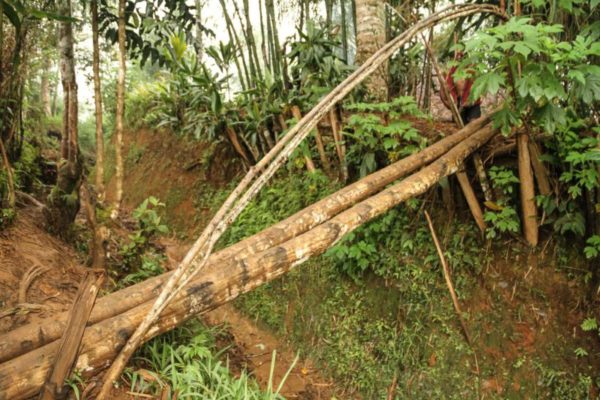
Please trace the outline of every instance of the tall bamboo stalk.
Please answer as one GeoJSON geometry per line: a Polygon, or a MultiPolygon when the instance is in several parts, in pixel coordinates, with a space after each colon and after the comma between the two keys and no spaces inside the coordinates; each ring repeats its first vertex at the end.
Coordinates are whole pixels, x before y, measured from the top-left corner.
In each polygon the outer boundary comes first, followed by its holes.
{"type": "Polygon", "coordinates": [[[241,43],[234,26],[230,16],[227,10],[225,0],[219,0],[221,5],[223,14],[225,18],[227,28],[230,39],[234,46],[236,50],[237,55],[239,51],[239,58],[241,62],[242,67],[240,69],[240,62],[236,54],[235,60],[236,68],[237,68],[241,86],[244,91],[251,86],[251,81],[243,49],[241,43]],[[243,68],[244,75],[242,73],[242,69],[243,68]]]}

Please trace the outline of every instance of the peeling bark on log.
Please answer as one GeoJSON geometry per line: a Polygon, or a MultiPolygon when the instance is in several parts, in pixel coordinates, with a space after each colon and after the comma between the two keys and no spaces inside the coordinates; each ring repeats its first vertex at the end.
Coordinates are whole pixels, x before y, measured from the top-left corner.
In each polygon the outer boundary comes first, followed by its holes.
{"type": "Polygon", "coordinates": [[[486,202],[491,202],[494,200],[493,197],[491,187],[485,171],[485,167],[483,161],[479,152],[475,152],[472,157],[474,162],[475,167],[482,190],[486,202]]]}
{"type": "MultiPolygon", "coordinates": [[[[189,284],[163,312],[160,319],[145,336],[145,340],[171,329],[197,314],[205,312],[233,299],[240,295],[282,275],[311,257],[322,253],[335,244],[346,234],[404,201],[427,191],[443,177],[456,172],[467,156],[497,133],[491,126],[487,126],[454,147],[447,153],[427,167],[396,184],[342,212],[333,218],[294,238],[262,252],[249,256],[234,263],[210,269],[189,284]]],[[[107,366],[153,305],[153,301],[149,301],[128,311],[89,327],[85,331],[82,343],[82,350],[75,367],[90,375],[107,366]]],[[[55,341],[0,365],[0,399],[22,399],[34,395],[40,389],[48,369],[56,357],[59,342],[55,341]]]]}
{"type": "MultiPolygon", "coordinates": [[[[211,256],[207,271],[217,268],[222,268],[235,261],[268,249],[299,235],[330,219],[337,214],[347,209],[356,203],[378,192],[391,183],[433,161],[472,135],[490,121],[489,116],[483,116],[469,124],[463,129],[435,143],[420,152],[403,159],[352,184],[338,191],[265,230],[223,250],[211,256]]],[[[41,321],[23,326],[0,336],[0,363],[56,340],[65,328],[66,313],[62,313],[49,321],[41,321]]],[[[98,300],[90,317],[90,323],[95,323],[115,316],[155,298],[163,284],[172,273],[169,272],[103,297],[98,300]]]]}

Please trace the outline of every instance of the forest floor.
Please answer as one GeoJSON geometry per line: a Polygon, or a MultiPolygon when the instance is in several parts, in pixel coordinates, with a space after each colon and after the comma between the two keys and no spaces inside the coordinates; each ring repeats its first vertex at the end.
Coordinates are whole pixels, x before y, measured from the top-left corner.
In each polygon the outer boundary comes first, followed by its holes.
{"type": "MultiPolygon", "coordinates": [[[[18,209],[17,217],[11,227],[0,232],[0,306],[0,333],[4,333],[24,324],[51,317],[69,309],[76,294],[78,286],[85,273],[82,255],[70,245],[48,233],[40,223],[43,219],[40,209],[30,206],[18,209]],[[32,276],[31,271],[40,271],[32,276]]],[[[295,353],[265,329],[258,326],[230,305],[225,305],[203,316],[202,320],[209,326],[221,327],[217,343],[219,347],[226,349],[225,356],[232,372],[238,376],[243,369],[252,375],[262,389],[266,389],[271,377],[271,363],[274,351],[277,356],[273,372],[272,384],[276,389],[287,374],[281,393],[288,399],[331,399],[332,384],[319,375],[311,360],[305,359],[295,360],[295,353]]],[[[171,267],[185,254],[185,247],[175,240],[166,238],[160,241],[170,258],[171,267]]],[[[139,398],[127,394],[127,388],[113,391],[113,397],[118,399],[139,398]]]]}

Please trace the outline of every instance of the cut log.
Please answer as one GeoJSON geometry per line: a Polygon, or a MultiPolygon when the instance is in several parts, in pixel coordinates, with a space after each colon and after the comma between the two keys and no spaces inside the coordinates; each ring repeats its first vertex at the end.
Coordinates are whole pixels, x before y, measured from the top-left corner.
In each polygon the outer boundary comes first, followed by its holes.
{"type": "Polygon", "coordinates": [[[48,378],[43,387],[39,397],[40,400],[52,400],[66,397],[65,381],[70,375],[79,350],[85,327],[87,323],[90,313],[95,302],[98,291],[104,279],[103,273],[98,276],[95,273],[88,271],[80,284],[77,294],[70,311],[67,326],[59,343],[58,348],[57,356],[51,368],[48,378]]]}
{"type": "MultiPolygon", "coordinates": [[[[338,191],[265,230],[211,256],[209,268],[217,267],[221,268],[229,263],[270,248],[301,234],[326,221],[356,203],[378,192],[391,183],[433,161],[486,125],[490,120],[489,116],[482,116],[463,129],[439,141],[423,150],[370,175],[338,191]]],[[[0,336],[0,362],[5,361],[55,340],[60,336],[65,327],[66,312],[55,317],[50,321],[40,321],[26,325],[0,336]]],[[[99,299],[90,317],[90,323],[95,323],[110,318],[155,298],[163,283],[170,277],[170,272],[124,289],[99,299]]]]}
{"type": "Polygon", "coordinates": [[[241,157],[245,165],[248,167],[252,165],[248,156],[246,152],[240,142],[239,142],[237,133],[232,127],[228,125],[225,129],[229,139],[232,145],[236,151],[241,157]]]}
{"type": "MultiPolygon", "coordinates": [[[[304,157],[308,172],[313,172],[317,169],[316,168],[312,159],[310,156],[305,154],[304,157]]],[[[298,122],[302,119],[302,115],[300,110],[298,106],[292,106],[291,109],[293,116],[297,121],[298,122]]],[[[319,152],[321,151],[319,148],[319,152]]],[[[317,144],[318,146],[318,141],[317,144]]]]}
{"type": "Polygon", "coordinates": [[[530,155],[528,146],[529,140],[529,135],[525,132],[519,132],[517,137],[518,157],[518,163],[520,186],[520,190],[522,211],[523,229],[525,238],[529,245],[533,247],[537,246],[538,242],[538,233],[537,210],[535,202],[535,196],[534,181],[530,155]]]}
{"type": "MultiPolygon", "coordinates": [[[[404,201],[427,191],[443,177],[456,172],[467,156],[498,132],[488,125],[459,144],[429,166],[339,214],[333,218],[294,238],[262,252],[247,257],[234,263],[205,270],[203,274],[188,285],[163,312],[160,319],[145,336],[145,340],[171,329],[197,314],[205,312],[233,299],[241,294],[282,275],[311,257],[322,253],[335,244],[346,234],[404,201]]],[[[76,367],[85,373],[92,374],[109,364],[152,306],[152,300],[126,312],[87,328],[84,334],[81,351],[76,367]]],[[[0,399],[22,399],[34,395],[40,388],[48,370],[55,359],[59,344],[55,341],[0,365],[0,399]]]]}

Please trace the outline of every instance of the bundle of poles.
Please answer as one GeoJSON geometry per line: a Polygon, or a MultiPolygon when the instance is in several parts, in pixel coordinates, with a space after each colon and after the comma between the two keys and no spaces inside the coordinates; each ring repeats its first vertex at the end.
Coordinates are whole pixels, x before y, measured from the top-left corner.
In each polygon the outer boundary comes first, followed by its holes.
{"type": "MultiPolygon", "coordinates": [[[[93,375],[110,365],[130,346],[131,338],[141,333],[139,341],[146,341],[181,324],[196,315],[200,315],[284,274],[309,258],[320,254],[336,244],[343,236],[406,200],[424,193],[445,177],[458,172],[465,160],[498,132],[491,125],[489,114],[469,124],[454,134],[331,195],[273,226],[217,253],[210,254],[219,235],[210,234],[200,237],[178,269],[100,298],[92,310],[83,335],[74,367],[86,375],[93,375]],[[157,313],[157,299],[167,299],[157,313]],[[154,314],[147,329],[139,329],[154,314]],[[193,267],[184,270],[181,265],[193,267]]],[[[241,182],[247,184],[235,208],[242,209],[283,163],[290,153],[334,106],[397,50],[422,31],[440,22],[483,12],[504,16],[498,8],[487,5],[458,5],[449,7],[419,22],[377,52],[299,121],[278,144],[241,182]]],[[[0,336],[0,399],[21,399],[37,395],[54,363],[69,316],[65,313],[46,320],[28,324],[0,336]]],[[[223,230],[237,215],[226,214],[214,220],[213,230],[223,230]]]]}
{"type": "MultiPolygon", "coordinates": [[[[456,172],[467,157],[497,133],[489,121],[489,116],[483,116],[456,133],[441,140],[420,152],[387,167],[333,194],[269,228],[234,245],[212,255],[207,266],[201,275],[187,284],[184,290],[172,301],[146,335],[145,340],[172,329],[196,315],[200,315],[284,274],[308,259],[324,252],[348,233],[406,200],[426,192],[444,177],[456,172]]],[[[75,368],[88,376],[106,368],[147,313],[170,274],[166,273],[101,298],[96,302],[84,333],[81,347],[75,368]]],[[[61,335],[66,325],[67,313],[62,313],[51,319],[28,324],[0,336],[0,399],[19,399],[33,396],[40,390],[56,356],[61,335]]]]}

